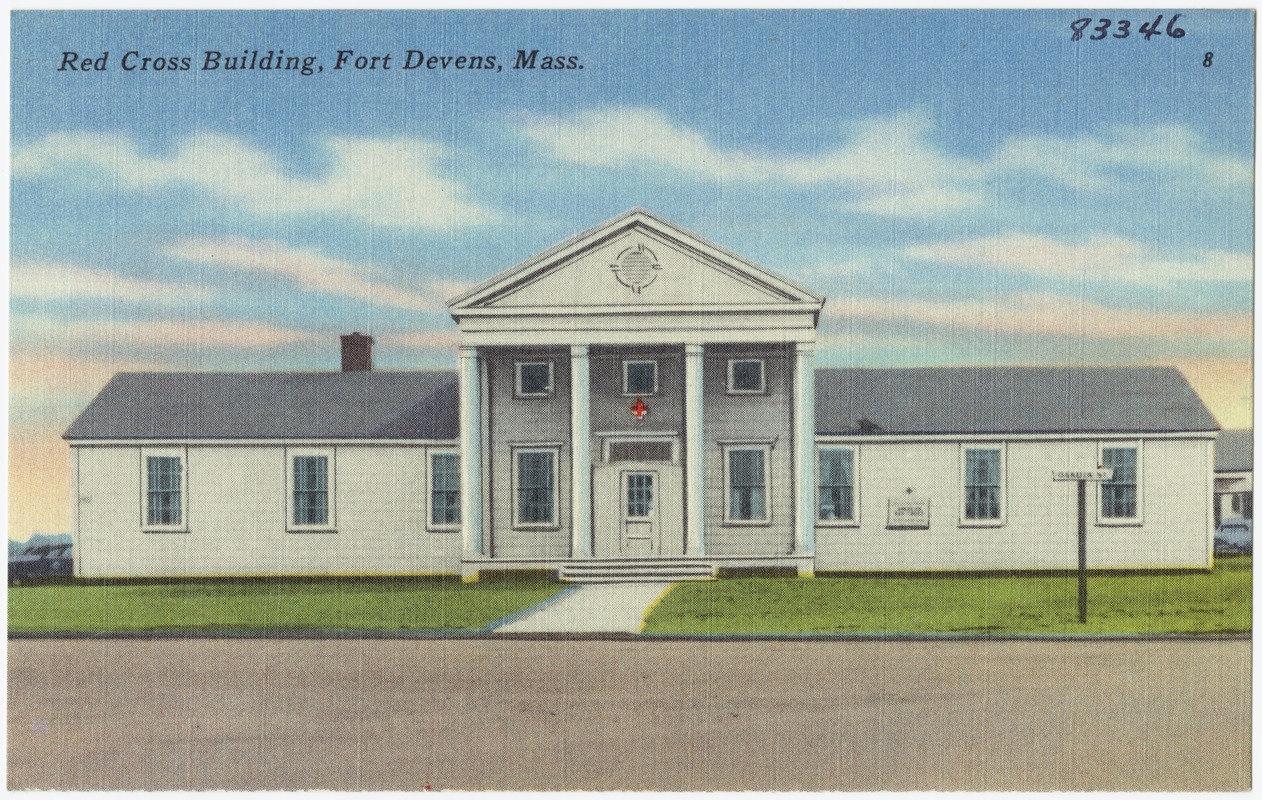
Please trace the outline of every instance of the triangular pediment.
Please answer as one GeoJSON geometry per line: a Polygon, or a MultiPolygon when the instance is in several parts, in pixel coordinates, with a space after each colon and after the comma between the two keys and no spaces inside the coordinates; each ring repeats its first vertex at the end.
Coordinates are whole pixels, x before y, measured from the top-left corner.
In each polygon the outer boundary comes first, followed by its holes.
{"type": "Polygon", "coordinates": [[[626,213],[539,254],[453,300],[448,306],[455,317],[471,313],[528,313],[532,310],[569,311],[580,314],[622,310],[686,308],[696,312],[774,307],[819,309],[824,300],[782,277],[749,262],[639,208],[626,213]]]}

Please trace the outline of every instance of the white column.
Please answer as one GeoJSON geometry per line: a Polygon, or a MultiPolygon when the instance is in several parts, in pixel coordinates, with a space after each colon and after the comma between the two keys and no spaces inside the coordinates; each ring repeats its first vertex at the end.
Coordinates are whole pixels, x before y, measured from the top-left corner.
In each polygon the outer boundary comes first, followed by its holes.
{"type": "Polygon", "coordinates": [[[572,345],[570,367],[571,403],[571,445],[572,557],[590,557],[592,553],[591,462],[590,445],[590,384],[588,347],[584,345],[572,345]]]}
{"type": "Polygon", "coordinates": [[[814,438],[815,430],[814,347],[814,343],[797,343],[795,347],[794,378],[794,423],[793,442],[796,488],[795,553],[813,555],[815,550],[815,457],[814,438]]]}
{"type": "Polygon", "coordinates": [[[463,536],[463,550],[466,557],[484,555],[482,496],[482,473],[481,388],[480,361],[477,349],[473,347],[460,347],[459,352],[459,395],[461,516],[463,536]]]}
{"type": "Polygon", "coordinates": [[[703,365],[704,347],[698,344],[687,344],[685,348],[685,394],[684,401],[686,461],[685,465],[686,509],[686,544],[685,551],[687,555],[703,555],[705,551],[704,535],[705,513],[703,409],[703,365]]]}

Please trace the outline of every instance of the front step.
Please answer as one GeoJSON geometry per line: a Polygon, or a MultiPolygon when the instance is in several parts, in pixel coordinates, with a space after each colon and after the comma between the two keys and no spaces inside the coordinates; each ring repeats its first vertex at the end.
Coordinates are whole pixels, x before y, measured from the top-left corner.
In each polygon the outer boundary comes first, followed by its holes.
{"type": "Polygon", "coordinates": [[[713,580],[716,576],[716,570],[713,564],[688,560],[661,560],[653,561],[631,560],[606,560],[567,564],[558,569],[558,579],[564,582],[580,583],[674,582],[679,581],[713,580]]]}

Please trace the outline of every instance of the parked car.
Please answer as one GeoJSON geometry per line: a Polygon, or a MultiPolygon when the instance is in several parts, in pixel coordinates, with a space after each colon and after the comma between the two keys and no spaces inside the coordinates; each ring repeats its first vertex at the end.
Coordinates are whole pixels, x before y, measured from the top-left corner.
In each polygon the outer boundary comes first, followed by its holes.
{"type": "Polygon", "coordinates": [[[8,569],[9,584],[13,585],[24,580],[55,577],[73,577],[73,558],[72,545],[65,543],[34,544],[25,548],[16,555],[10,557],[8,569]]]}
{"type": "Polygon", "coordinates": [[[1229,555],[1240,554],[1251,555],[1252,549],[1252,522],[1248,519],[1228,519],[1221,522],[1215,532],[1214,545],[1215,555],[1229,555]]]}

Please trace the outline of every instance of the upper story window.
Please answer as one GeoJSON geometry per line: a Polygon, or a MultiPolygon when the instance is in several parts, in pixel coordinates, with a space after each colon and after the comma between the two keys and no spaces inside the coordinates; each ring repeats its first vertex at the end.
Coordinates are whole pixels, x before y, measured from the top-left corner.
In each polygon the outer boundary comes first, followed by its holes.
{"type": "Polygon", "coordinates": [[[998,448],[966,448],[964,462],[964,521],[969,522],[998,522],[1002,520],[1002,450],[998,448]]]}
{"type": "Polygon", "coordinates": [[[1137,521],[1139,517],[1139,461],[1138,448],[1134,446],[1101,447],[1101,465],[1106,468],[1112,468],[1114,472],[1112,480],[1101,483],[1101,492],[1100,515],[1104,520],[1127,521],[1137,521]]]}
{"type": "Polygon", "coordinates": [[[430,506],[430,525],[437,528],[458,526],[460,522],[460,483],[459,456],[452,452],[431,453],[430,486],[431,501],[430,506]]]}
{"type": "Polygon", "coordinates": [[[765,392],[765,365],[763,359],[729,359],[728,364],[728,393],[733,394],[757,394],[765,392]]]}
{"type": "Polygon", "coordinates": [[[623,394],[629,396],[641,396],[652,395],[657,392],[657,362],[649,360],[623,361],[623,394]]]}
{"type": "Polygon", "coordinates": [[[536,361],[532,362],[516,362],[515,388],[517,397],[546,397],[551,395],[553,391],[553,366],[551,361],[536,361]]]}
{"type": "Polygon", "coordinates": [[[183,525],[183,478],[182,459],[178,456],[147,456],[146,461],[147,484],[145,526],[160,527],[175,527],[183,525]]]}

